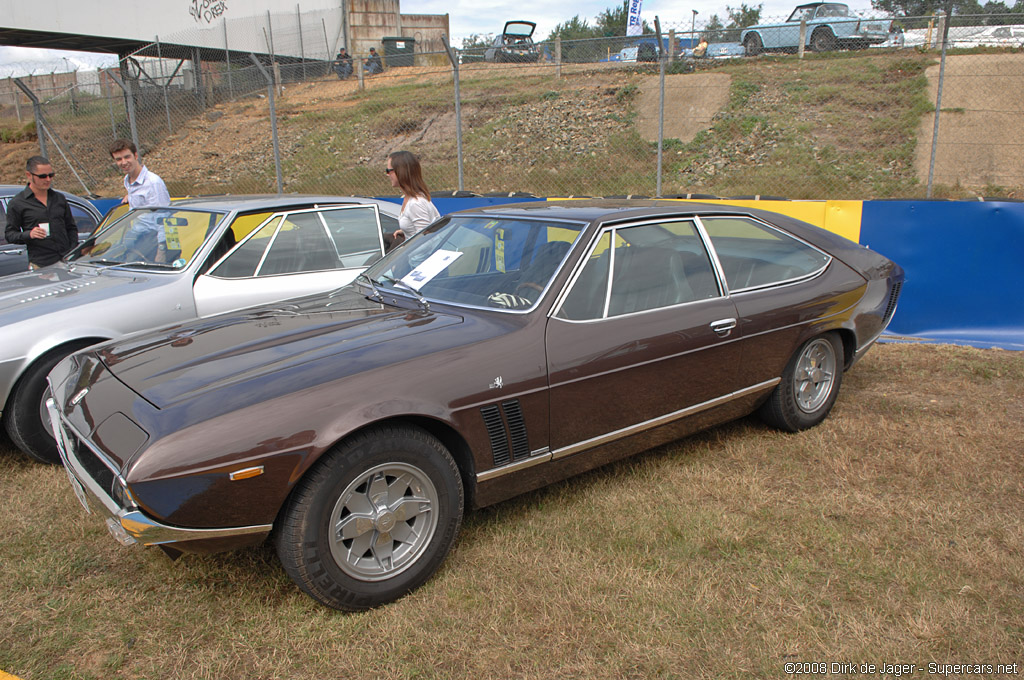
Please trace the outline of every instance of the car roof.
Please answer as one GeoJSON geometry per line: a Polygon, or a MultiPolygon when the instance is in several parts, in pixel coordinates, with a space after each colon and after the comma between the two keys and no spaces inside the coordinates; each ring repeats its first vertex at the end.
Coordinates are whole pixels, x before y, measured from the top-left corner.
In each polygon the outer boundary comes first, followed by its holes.
{"type": "Polygon", "coordinates": [[[592,222],[636,218],[670,213],[679,214],[725,214],[748,213],[769,214],[762,211],[738,206],[687,201],[648,199],[607,199],[593,198],[529,202],[489,206],[460,211],[456,215],[484,214],[488,216],[527,219],[554,219],[592,222]]]}
{"type": "MultiPolygon", "coordinates": [[[[13,196],[25,189],[26,184],[0,184],[0,197],[6,197],[13,196]]],[[[71,192],[58,189],[55,190],[66,196],[72,197],[84,203],[88,203],[91,207],[93,205],[85,198],[71,192]]]]}
{"type": "Polygon", "coordinates": [[[176,198],[172,202],[175,207],[188,207],[205,210],[228,211],[240,211],[277,210],[319,204],[366,204],[385,205],[390,202],[372,198],[352,196],[282,194],[261,194],[259,195],[225,195],[176,198]]]}

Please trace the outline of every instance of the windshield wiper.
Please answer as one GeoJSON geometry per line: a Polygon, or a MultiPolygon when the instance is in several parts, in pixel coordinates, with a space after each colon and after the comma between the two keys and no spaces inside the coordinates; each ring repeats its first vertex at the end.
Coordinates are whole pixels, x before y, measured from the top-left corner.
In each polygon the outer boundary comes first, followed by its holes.
{"type": "Polygon", "coordinates": [[[373,279],[364,273],[360,273],[357,277],[357,279],[365,279],[369,284],[373,292],[372,297],[380,303],[383,303],[383,297],[379,290],[377,289],[376,284],[373,279]]]}
{"type": "Polygon", "coordinates": [[[381,279],[390,282],[394,287],[398,288],[399,286],[409,292],[414,296],[418,303],[425,312],[429,312],[430,310],[428,301],[415,289],[401,281],[385,275],[381,275],[381,279]]]}
{"type": "Polygon", "coordinates": [[[157,263],[145,261],[135,261],[123,262],[107,260],[91,260],[87,263],[98,264],[103,264],[108,265],[108,269],[111,269],[130,266],[135,266],[152,268],[178,270],[178,268],[166,263],[157,263]]]}

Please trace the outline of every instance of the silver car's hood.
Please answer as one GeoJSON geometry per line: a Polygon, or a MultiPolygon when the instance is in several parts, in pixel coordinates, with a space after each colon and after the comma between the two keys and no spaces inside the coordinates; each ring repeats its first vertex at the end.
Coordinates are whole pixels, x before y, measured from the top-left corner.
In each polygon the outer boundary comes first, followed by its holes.
{"type": "Polygon", "coordinates": [[[78,265],[70,267],[63,262],[40,270],[12,275],[0,279],[0,316],[0,324],[6,323],[23,314],[36,317],[40,313],[40,305],[49,309],[71,308],[100,299],[107,300],[118,295],[136,292],[147,288],[161,279],[166,280],[166,276],[156,277],[143,272],[78,265]]]}

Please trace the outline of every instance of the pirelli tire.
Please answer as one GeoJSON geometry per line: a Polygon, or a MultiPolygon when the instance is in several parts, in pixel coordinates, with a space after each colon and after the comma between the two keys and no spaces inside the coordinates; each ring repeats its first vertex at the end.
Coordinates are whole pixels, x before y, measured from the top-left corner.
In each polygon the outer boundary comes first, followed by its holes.
{"type": "Polygon", "coordinates": [[[425,583],[438,569],[456,541],[464,510],[464,491],[458,466],[440,441],[422,429],[410,426],[386,426],[362,432],[332,449],[300,480],[281,513],[274,540],[281,564],[300,588],[318,602],[337,609],[353,611],[366,610],[396,600],[425,583]]]}
{"type": "Polygon", "coordinates": [[[842,382],[844,359],[842,340],[836,332],[830,332],[810,339],[801,346],[790,360],[779,383],[766,401],[759,409],[758,414],[766,423],[781,430],[794,432],[814,427],[825,419],[834,405],[842,382]]]}

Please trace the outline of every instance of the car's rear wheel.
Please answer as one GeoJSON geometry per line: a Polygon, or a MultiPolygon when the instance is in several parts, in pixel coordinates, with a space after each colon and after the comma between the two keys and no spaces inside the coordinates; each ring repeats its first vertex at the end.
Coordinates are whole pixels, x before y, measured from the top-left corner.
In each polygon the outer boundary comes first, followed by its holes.
{"type": "Polygon", "coordinates": [[[744,44],[745,54],[748,56],[758,56],[763,50],[763,45],[760,37],[756,34],[752,34],[747,36],[743,44],[744,44]]]}
{"type": "Polygon", "coordinates": [[[837,40],[833,32],[827,28],[818,28],[812,33],[810,44],[811,49],[816,52],[822,52],[835,50],[838,46],[837,40]]]}
{"type": "Polygon", "coordinates": [[[46,379],[51,370],[63,359],[75,351],[87,347],[89,342],[55,349],[38,359],[22,376],[11,393],[4,415],[4,425],[11,440],[20,450],[38,462],[60,465],[61,461],[53,435],[45,402],[52,395],[46,379]]]}
{"type": "Polygon", "coordinates": [[[842,379],[843,357],[842,342],[837,333],[832,332],[807,340],[791,359],[784,372],[781,381],[757,413],[767,423],[782,430],[794,432],[812,427],[820,423],[830,412],[837,398],[842,379]]]}
{"type": "Polygon", "coordinates": [[[462,482],[456,463],[441,442],[423,430],[408,426],[387,426],[362,433],[332,449],[300,481],[283,510],[275,538],[277,552],[286,571],[305,593],[329,607],[353,611],[364,610],[396,600],[424,583],[437,571],[454,543],[462,520],[464,497],[462,482]]]}

